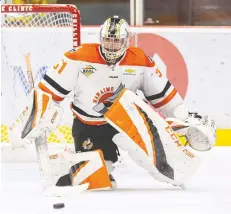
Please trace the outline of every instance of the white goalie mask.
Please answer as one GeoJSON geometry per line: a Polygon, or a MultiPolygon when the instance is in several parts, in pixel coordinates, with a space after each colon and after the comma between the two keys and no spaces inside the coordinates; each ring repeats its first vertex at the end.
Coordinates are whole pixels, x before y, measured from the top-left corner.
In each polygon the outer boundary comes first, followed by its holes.
{"type": "Polygon", "coordinates": [[[106,61],[110,63],[115,63],[117,59],[123,55],[128,48],[129,47],[130,39],[130,35],[131,35],[128,23],[123,19],[122,19],[117,16],[113,16],[115,17],[109,18],[107,19],[101,27],[100,34],[100,39],[102,51],[106,58],[106,61]]]}

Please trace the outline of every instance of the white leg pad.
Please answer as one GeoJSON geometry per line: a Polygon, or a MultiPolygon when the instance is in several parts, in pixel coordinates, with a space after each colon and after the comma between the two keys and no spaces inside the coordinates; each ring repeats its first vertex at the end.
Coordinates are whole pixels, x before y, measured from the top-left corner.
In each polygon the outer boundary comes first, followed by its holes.
{"type": "Polygon", "coordinates": [[[136,95],[132,92],[126,89],[114,103],[105,115],[106,120],[121,133],[113,138],[114,141],[119,147],[128,152],[132,159],[137,163],[144,168],[154,177],[158,180],[176,185],[180,185],[186,181],[193,173],[197,168],[201,160],[195,156],[191,151],[181,145],[178,138],[165,120],[158,115],[155,111],[136,95]]]}

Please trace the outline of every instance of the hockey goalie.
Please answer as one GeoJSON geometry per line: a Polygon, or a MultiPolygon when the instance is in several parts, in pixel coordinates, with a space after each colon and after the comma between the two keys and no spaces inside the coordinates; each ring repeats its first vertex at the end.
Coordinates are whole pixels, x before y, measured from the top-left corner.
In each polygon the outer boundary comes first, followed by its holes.
{"type": "Polygon", "coordinates": [[[140,49],[129,45],[131,33],[127,21],[117,16],[107,19],[100,29],[100,44],[84,44],[65,53],[62,59],[47,72],[31,94],[30,113],[22,134],[22,138],[34,139],[38,146],[39,161],[42,162],[41,168],[43,180],[49,180],[49,184],[58,187],[79,187],[85,184],[88,190],[111,188],[116,187],[116,182],[112,175],[114,169],[113,164],[118,160],[119,152],[118,147],[127,152],[132,159],[140,166],[144,168],[155,179],[161,182],[166,182],[178,186],[182,185],[195,171],[199,164],[200,160],[191,150],[180,143],[176,133],[183,134],[191,148],[202,151],[210,150],[215,142],[216,123],[209,117],[195,113],[190,113],[177,91],[171,83],[156,66],[154,61],[140,49]],[[71,91],[75,91],[71,108],[73,115],[73,122],[72,133],[74,140],[75,151],[60,151],[52,155],[48,155],[44,133],[55,129],[61,117],[63,109],[58,105],[71,91]]]}

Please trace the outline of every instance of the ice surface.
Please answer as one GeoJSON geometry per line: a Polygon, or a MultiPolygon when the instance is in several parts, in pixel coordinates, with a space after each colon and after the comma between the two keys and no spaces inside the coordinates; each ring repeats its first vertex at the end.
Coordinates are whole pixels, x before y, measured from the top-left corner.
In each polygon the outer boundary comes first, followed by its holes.
{"type": "Polygon", "coordinates": [[[199,154],[203,159],[202,163],[196,174],[186,185],[186,189],[182,189],[166,184],[155,181],[141,169],[136,166],[128,159],[115,170],[114,175],[117,180],[118,185],[118,189],[114,191],[92,192],[84,192],[75,197],[65,198],[51,198],[43,196],[41,189],[39,178],[38,167],[36,163],[2,163],[2,177],[0,205],[0,214],[48,214],[52,213],[89,214],[162,214],[231,214],[231,147],[217,147],[209,152],[199,154]],[[53,210],[53,203],[65,202],[65,209],[53,210]]]}

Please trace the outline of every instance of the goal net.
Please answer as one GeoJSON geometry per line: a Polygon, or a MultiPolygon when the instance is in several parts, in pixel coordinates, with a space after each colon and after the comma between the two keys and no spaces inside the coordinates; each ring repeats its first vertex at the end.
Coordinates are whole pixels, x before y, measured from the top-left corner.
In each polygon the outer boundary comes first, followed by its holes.
{"type": "MultiPolygon", "coordinates": [[[[14,143],[18,140],[15,132],[24,112],[30,90],[30,79],[27,71],[31,69],[35,85],[39,82],[50,66],[59,61],[65,51],[76,47],[80,45],[80,14],[76,7],[69,5],[1,5],[1,45],[1,99],[2,103],[1,114],[1,146],[14,143]]],[[[67,110],[58,129],[67,143],[72,143],[71,128],[72,118],[71,111],[67,110]]],[[[47,139],[49,143],[60,143],[60,138],[55,133],[51,133],[47,139]]],[[[69,109],[69,104],[70,100],[67,99],[62,105],[69,109]]]]}

